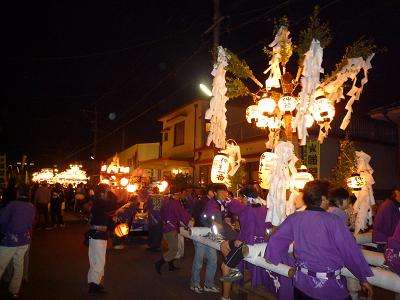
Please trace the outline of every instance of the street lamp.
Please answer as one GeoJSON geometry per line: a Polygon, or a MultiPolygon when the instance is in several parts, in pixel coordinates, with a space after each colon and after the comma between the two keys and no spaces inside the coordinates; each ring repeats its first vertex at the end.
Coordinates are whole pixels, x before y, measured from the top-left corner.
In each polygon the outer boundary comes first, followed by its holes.
{"type": "Polygon", "coordinates": [[[205,85],[201,83],[202,84],[199,84],[200,89],[208,96],[211,97],[213,95],[210,89],[205,85]]]}

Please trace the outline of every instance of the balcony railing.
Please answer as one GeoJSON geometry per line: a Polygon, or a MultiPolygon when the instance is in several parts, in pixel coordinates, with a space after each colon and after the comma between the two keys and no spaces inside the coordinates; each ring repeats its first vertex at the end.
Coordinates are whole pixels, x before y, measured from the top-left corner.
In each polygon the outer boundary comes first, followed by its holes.
{"type": "MultiPolygon", "coordinates": [[[[340,129],[340,127],[342,120],[341,118],[334,119],[331,125],[331,129],[328,137],[333,136],[341,138],[345,137],[346,133],[352,138],[367,140],[373,142],[396,145],[398,141],[397,136],[397,128],[396,126],[386,122],[365,117],[361,117],[356,115],[353,115],[349,125],[345,131],[340,129]]],[[[226,131],[227,137],[236,141],[242,141],[246,139],[265,136],[267,139],[267,131],[253,126],[246,122],[240,122],[228,126],[226,131]]],[[[313,127],[308,130],[310,134],[318,135],[319,127],[314,124],[313,127]]]]}

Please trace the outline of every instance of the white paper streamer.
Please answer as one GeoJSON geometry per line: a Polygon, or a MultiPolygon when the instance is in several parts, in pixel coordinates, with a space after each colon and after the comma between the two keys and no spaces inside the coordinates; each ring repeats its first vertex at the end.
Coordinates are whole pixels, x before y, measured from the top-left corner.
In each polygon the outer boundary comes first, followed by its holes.
{"type": "Polygon", "coordinates": [[[237,171],[240,166],[240,164],[242,160],[241,155],[240,146],[235,143],[237,142],[231,142],[227,141],[225,149],[219,152],[229,155],[230,161],[231,169],[228,174],[229,176],[233,176],[237,171]]]}
{"type": "Polygon", "coordinates": [[[269,76],[265,84],[266,89],[269,90],[274,87],[275,88],[280,88],[280,81],[282,74],[280,69],[281,55],[282,46],[284,46],[291,54],[292,48],[291,38],[289,38],[290,33],[285,26],[281,26],[275,37],[274,41],[269,44],[272,49],[272,56],[270,61],[268,69],[264,71],[264,75],[265,74],[269,73],[269,76]]]}
{"type": "Polygon", "coordinates": [[[365,180],[365,184],[360,191],[354,192],[357,198],[357,199],[353,206],[354,211],[357,213],[355,224],[355,229],[354,234],[357,234],[361,230],[367,229],[368,225],[372,225],[372,207],[375,203],[375,201],[372,186],[375,182],[372,175],[374,171],[369,163],[371,159],[369,155],[362,151],[356,151],[357,170],[363,178],[365,180]]]}
{"type": "Polygon", "coordinates": [[[314,102],[316,96],[315,93],[317,88],[320,84],[320,74],[324,72],[321,66],[323,57],[323,50],[318,40],[313,39],[309,51],[306,52],[304,62],[301,80],[302,89],[300,93],[300,98],[297,110],[298,110],[296,116],[293,121],[292,127],[294,131],[297,129],[300,145],[305,145],[308,134],[307,130],[305,117],[307,114],[311,115],[311,108],[314,102]]]}
{"type": "Polygon", "coordinates": [[[207,140],[207,147],[213,142],[216,147],[221,149],[225,148],[225,141],[226,133],[225,133],[227,124],[226,115],[226,108],[225,104],[229,99],[226,95],[227,90],[225,76],[226,71],[225,68],[228,64],[229,57],[226,51],[222,46],[218,46],[218,58],[213,70],[211,73],[214,76],[212,93],[213,95],[210,101],[210,108],[206,111],[205,115],[205,119],[210,120],[210,131],[207,140]]]}
{"type": "Polygon", "coordinates": [[[279,141],[275,149],[276,156],[273,160],[269,178],[269,183],[270,189],[267,198],[267,204],[268,210],[266,218],[266,222],[270,222],[275,226],[279,226],[287,216],[286,209],[287,209],[286,196],[286,190],[290,188],[292,192],[294,190],[290,186],[290,176],[297,173],[295,166],[295,164],[298,159],[294,153],[294,147],[292,143],[279,141]]]}

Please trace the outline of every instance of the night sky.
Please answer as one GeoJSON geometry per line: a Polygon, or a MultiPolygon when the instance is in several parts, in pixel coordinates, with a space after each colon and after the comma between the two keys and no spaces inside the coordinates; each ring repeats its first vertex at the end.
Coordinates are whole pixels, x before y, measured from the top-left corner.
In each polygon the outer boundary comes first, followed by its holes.
{"type": "MultiPolygon", "coordinates": [[[[88,162],[92,151],[94,109],[98,110],[98,137],[97,160],[101,161],[125,146],[140,142],[160,141],[160,123],[156,121],[159,116],[196,98],[203,97],[198,88],[200,82],[210,83],[212,34],[203,34],[212,24],[213,0],[189,1],[115,1],[42,1],[18,2],[2,9],[3,28],[1,65],[2,83],[0,130],[0,152],[6,153],[12,164],[24,154],[38,166],[67,163],[75,161],[88,162]]],[[[296,43],[299,31],[305,28],[314,5],[319,4],[321,9],[320,19],[330,22],[333,40],[329,48],[324,49],[323,67],[329,72],[343,55],[345,47],[362,35],[373,37],[378,47],[387,49],[387,53],[380,53],[373,59],[369,79],[360,101],[352,107],[359,113],[366,113],[369,109],[399,100],[398,81],[400,46],[400,1],[355,1],[351,0],[319,1],[304,0],[292,1],[267,1],[221,0],[220,14],[225,17],[221,25],[221,44],[245,59],[262,82],[265,78],[262,73],[269,62],[261,49],[274,39],[272,33],[274,21],[285,15],[290,19],[292,40],[296,43]]],[[[289,69],[295,72],[297,57],[292,57],[289,69]]]]}

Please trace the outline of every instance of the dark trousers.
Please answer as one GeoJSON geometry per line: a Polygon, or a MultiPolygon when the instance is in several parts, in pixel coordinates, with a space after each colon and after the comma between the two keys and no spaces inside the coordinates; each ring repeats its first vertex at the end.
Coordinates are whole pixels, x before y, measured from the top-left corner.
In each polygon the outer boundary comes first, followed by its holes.
{"type": "Polygon", "coordinates": [[[57,224],[64,224],[63,218],[62,216],[61,209],[62,203],[60,202],[52,202],[51,205],[51,216],[52,224],[53,226],[57,224]]]}
{"type": "Polygon", "coordinates": [[[37,203],[37,208],[38,220],[38,224],[41,224],[40,221],[41,216],[43,215],[44,219],[44,225],[42,225],[46,227],[49,226],[49,219],[48,204],[46,203],[37,203]]]}
{"type": "Polygon", "coordinates": [[[150,248],[158,249],[161,248],[162,234],[162,223],[155,225],[149,225],[148,242],[150,248]]]}
{"type": "MultiPolygon", "coordinates": [[[[294,287],[294,300],[316,300],[316,299],[311,297],[304,293],[300,290],[298,288],[294,287]]],[[[349,296],[345,299],[342,300],[352,300],[351,296],[349,296]]]]}

